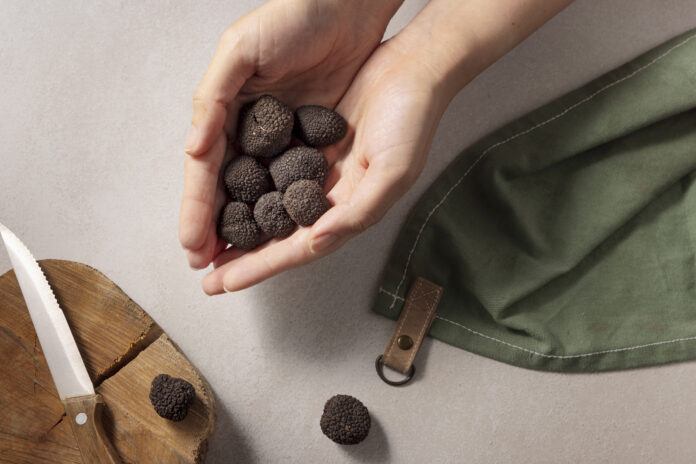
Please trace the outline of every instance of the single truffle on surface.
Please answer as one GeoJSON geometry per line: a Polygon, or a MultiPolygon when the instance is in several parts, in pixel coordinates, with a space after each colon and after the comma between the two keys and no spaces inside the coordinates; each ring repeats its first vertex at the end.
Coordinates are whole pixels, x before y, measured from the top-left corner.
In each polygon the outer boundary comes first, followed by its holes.
{"type": "Polygon", "coordinates": [[[322,153],[315,148],[303,146],[297,146],[289,149],[279,156],[271,161],[269,169],[277,190],[283,192],[294,182],[301,179],[313,180],[323,187],[325,183],[328,170],[328,162],[322,153]]]}
{"type": "Polygon", "coordinates": [[[250,251],[258,245],[259,239],[258,226],[255,221],[252,212],[246,204],[241,202],[230,202],[222,210],[218,226],[218,235],[226,242],[245,251],[250,251]]]}
{"type": "Polygon", "coordinates": [[[155,410],[162,417],[174,421],[181,421],[186,417],[189,407],[193,403],[195,396],[195,390],[192,384],[183,379],[172,377],[166,374],[159,374],[152,380],[149,398],[155,410]]]}
{"type": "Polygon", "coordinates": [[[294,121],[293,113],[284,103],[269,95],[264,95],[251,105],[246,106],[240,110],[238,132],[238,138],[240,146],[244,154],[257,157],[272,157],[278,154],[290,143],[294,121]]]}
{"type": "Polygon", "coordinates": [[[294,135],[308,145],[313,146],[322,146],[334,144],[343,138],[347,131],[347,124],[344,118],[334,111],[322,106],[316,105],[300,106],[295,112],[294,135]]]}
{"type": "Polygon", "coordinates": [[[339,394],[332,397],[325,404],[323,413],[320,420],[320,426],[323,433],[334,442],[343,445],[350,445],[359,443],[365,439],[369,432],[371,424],[371,419],[367,408],[357,399],[351,396],[339,394]]]}
{"type": "Polygon", "coordinates": [[[301,226],[309,226],[315,223],[331,206],[323,193],[322,188],[319,184],[313,181],[303,179],[295,182],[289,186],[283,197],[283,205],[294,222],[301,226]]]}
{"type": "Polygon", "coordinates": [[[224,175],[224,182],[231,197],[235,200],[250,204],[256,202],[262,195],[270,190],[270,183],[267,168],[255,158],[248,156],[241,155],[233,158],[227,166],[224,175]]]}
{"type": "Polygon", "coordinates": [[[279,191],[274,191],[263,195],[256,204],[253,213],[255,219],[260,229],[275,238],[283,238],[288,236],[292,233],[296,226],[284,207],[282,201],[283,196],[279,191]]]}

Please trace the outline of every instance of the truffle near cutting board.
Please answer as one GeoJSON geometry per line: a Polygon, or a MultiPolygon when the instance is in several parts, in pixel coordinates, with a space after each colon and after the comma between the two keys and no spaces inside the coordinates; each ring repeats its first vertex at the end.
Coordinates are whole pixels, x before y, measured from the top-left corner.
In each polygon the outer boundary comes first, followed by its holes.
{"type": "MultiPolygon", "coordinates": [[[[215,401],[211,388],[199,372],[153,320],[117,286],[97,270],[80,263],[56,260],[44,260],[39,262],[64,312],[97,393],[102,395],[107,406],[104,416],[104,426],[107,434],[124,463],[155,463],[184,464],[204,462],[210,436],[215,425],[215,401]],[[186,418],[180,422],[172,422],[162,418],[154,411],[148,396],[152,379],[162,373],[187,380],[195,387],[196,397],[186,418]]],[[[0,461],[17,464],[75,464],[83,462],[46,364],[21,292],[12,270],[0,276],[0,409],[3,419],[0,423],[0,461]]]]}

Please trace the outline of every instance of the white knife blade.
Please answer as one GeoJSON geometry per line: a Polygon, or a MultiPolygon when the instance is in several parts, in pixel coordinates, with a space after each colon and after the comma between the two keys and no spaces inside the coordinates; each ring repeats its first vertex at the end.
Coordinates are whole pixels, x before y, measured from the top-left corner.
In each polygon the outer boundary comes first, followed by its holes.
{"type": "Polygon", "coordinates": [[[67,322],[50,286],[37,262],[24,244],[6,227],[0,223],[0,234],[5,244],[34,326],[47,363],[61,400],[86,395],[94,395],[94,388],[67,322]]]}

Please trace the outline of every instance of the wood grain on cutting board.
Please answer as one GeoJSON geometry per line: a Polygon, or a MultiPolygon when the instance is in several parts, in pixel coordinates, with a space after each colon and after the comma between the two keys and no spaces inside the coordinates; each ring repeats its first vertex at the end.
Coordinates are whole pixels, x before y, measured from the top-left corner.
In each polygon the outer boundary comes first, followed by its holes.
{"type": "MultiPolygon", "coordinates": [[[[117,286],[97,270],[80,263],[56,260],[44,260],[39,262],[64,312],[96,390],[103,396],[107,406],[104,421],[106,431],[124,463],[199,463],[204,461],[210,436],[215,425],[215,401],[211,388],[203,377],[155,322],[117,286]],[[163,419],[154,412],[148,397],[150,382],[160,372],[187,379],[196,388],[196,398],[185,420],[177,423],[163,419]]],[[[13,271],[0,276],[0,412],[0,463],[25,464],[42,464],[83,463],[34,331],[32,323],[13,271]]]]}

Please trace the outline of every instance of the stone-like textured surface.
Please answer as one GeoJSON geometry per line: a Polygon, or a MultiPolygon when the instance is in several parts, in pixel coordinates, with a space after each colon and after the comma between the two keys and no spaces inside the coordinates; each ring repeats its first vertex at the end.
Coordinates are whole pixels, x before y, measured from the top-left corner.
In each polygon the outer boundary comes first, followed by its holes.
{"type": "Polygon", "coordinates": [[[245,203],[239,202],[229,202],[222,210],[218,221],[217,230],[218,237],[219,237],[229,244],[247,251],[251,250],[257,246],[259,239],[259,229],[254,219],[252,211],[245,203]]]}
{"type": "Polygon", "coordinates": [[[325,107],[314,105],[306,105],[298,108],[295,112],[295,121],[293,133],[306,144],[312,146],[321,146],[330,145],[339,141],[345,136],[347,129],[347,124],[344,118],[339,114],[325,107]]]}
{"type": "Polygon", "coordinates": [[[297,146],[289,149],[271,161],[269,166],[269,170],[275,184],[276,189],[283,192],[294,182],[301,179],[313,180],[323,187],[325,184],[328,171],[328,163],[325,157],[321,151],[315,148],[304,146],[297,146]]]}
{"type": "Polygon", "coordinates": [[[284,238],[291,234],[295,230],[296,225],[285,209],[282,202],[282,192],[274,191],[263,195],[255,205],[253,213],[256,221],[260,229],[264,232],[275,238],[284,238]]]}
{"type": "Polygon", "coordinates": [[[275,156],[283,150],[290,142],[293,124],[293,115],[290,109],[281,101],[269,95],[263,95],[255,103],[245,106],[241,111],[239,116],[238,139],[243,153],[251,156],[267,158],[275,156]]]}
{"type": "Polygon", "coordinates": [[[225,169],[224,176],[224,182],[228,193],[233,200],[240,201],[250,204],[254,203],[264,194],[270,190],[270,183],[268,169],[255,158],[248,156],[241,155],[232,159],[225,169]]]}
{"type": "Polygon", "coordinates": [[[290,216],[299,226],[310,226],[316,222],[330,207],[329,202],[325,196],[320,185],[314,181],[302,179],[291,184],[283,195],[283,205],[290,216]]]}
{"type": "MultiPolygon", "coordinates": [[[[696,442],[691,437],[696,421],[691,405],[696,403],[696,362],[600,375],[547,374],[510,367],[427,339],[417,359],[418,378],[404,389],[389,388],[378,379],[372,364],[392,333],[393,322],[369,312],[379,275],[394,237],[411,204],[458,152],[491,130],[613,68],[696,24],[696,4],[691,0],[588,0],[578,1],[466,87],[449,106],[438,129],[427,166],[417,184],[381,222],[328,258],[289,272],[248,291],[210,298],[199,289],[203,273],[190,270],[177,239],[177,220],[183,182],[183,145],[191,115],[191,98],[224,28],[262,1],[140,2],[118,3],[77,0],[43,2],[41,8],[16,0],[0,5],[0,86],[3,90],[0,124],[2,146],[0,220],[15,231],[39,258],[61,258],[84,262],[102,270],[153,316],[207,378],[218,395],[218,424],[209,450],[209,463],[289,462],[418,463],[441,457],[441,462],[504,463],[577,462],[690,463],[696,454],[696,442]],[[329,442],[317,426],[325,400],[336,393],[352,394],[368,405],[373,422],[368,439],[349,450],[329,442]],[[293,414],[284,407],[292,397],[293,414]]],[[[427,2],[408,0],[388,29],[394,34],[427,2]]],[[[8,257],[0,250],[0,273],[10,268],[8,257]]]]}

